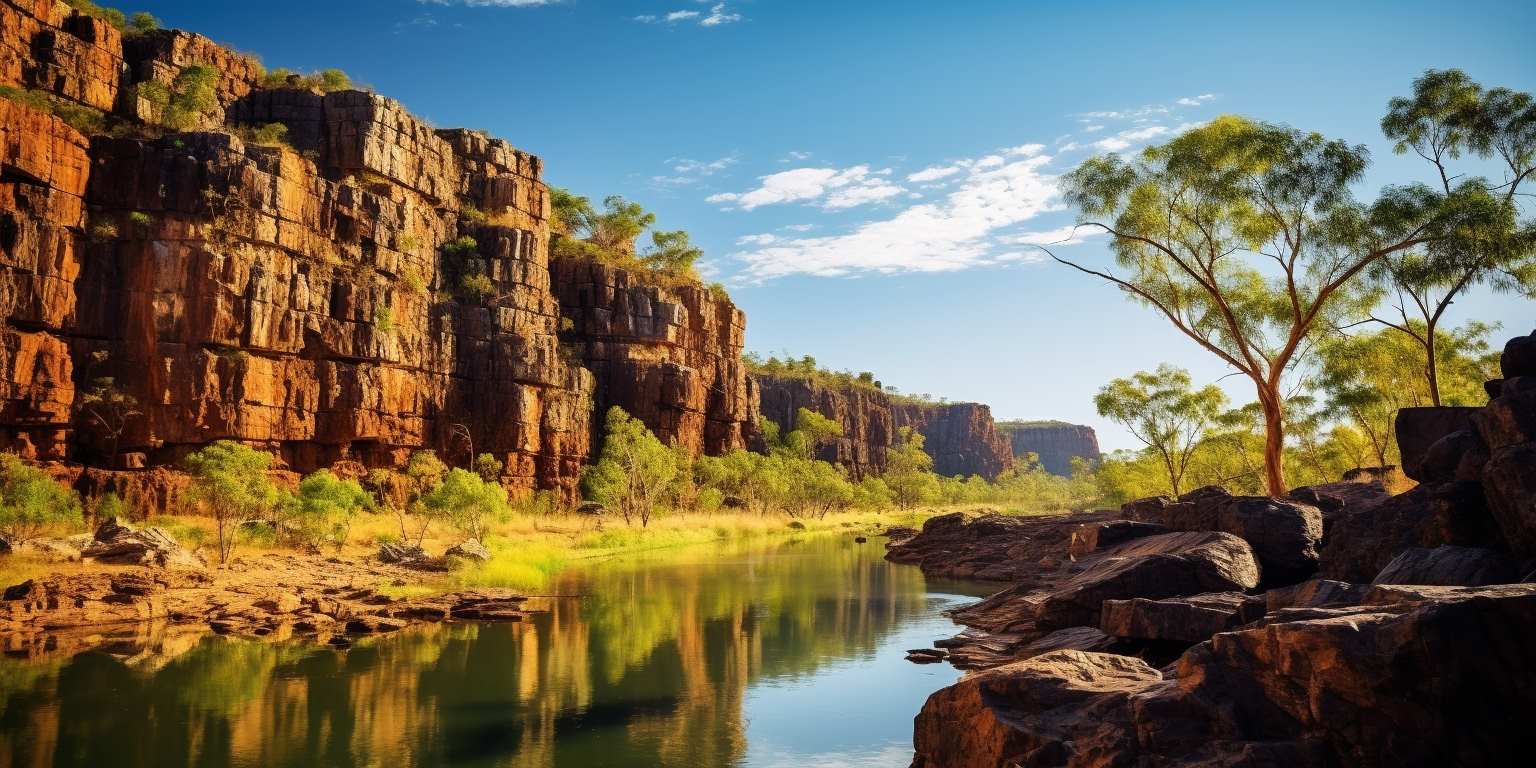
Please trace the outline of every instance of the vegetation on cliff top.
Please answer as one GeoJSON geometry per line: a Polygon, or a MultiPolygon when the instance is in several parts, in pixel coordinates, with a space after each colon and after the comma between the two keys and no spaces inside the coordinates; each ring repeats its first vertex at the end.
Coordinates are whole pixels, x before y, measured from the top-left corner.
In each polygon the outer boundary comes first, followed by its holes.
{"type": "Polygon", "coordinates": [[[742,358],[750,373],[757,375],[809,381],[824,387],[844,390],[859,389],[882,394],[894,402],[901,402],[925,405],[944,405],[950,403],[946,397],[935,397],[928,393],[904,393],[894,386],[886,386],[869,371],[857,372],[833,370],[821,367],[815,357],[808,355],[797,358],[785,351],[779,355],[764,356],[754,352],[743,353],[742,358]]]}
{"type": "MultiPolygon", "coordinates": [[[[655,216],[639,204],[614,195],[605,198],[600,211],[588,198],[576,195],[562,188],[552,187],[550,191],[552,241],[551,257],[588,260],[649,273],[665,281],[681,284],[701,282],[696,265],[704,253],[692,244],[686,231],[651,230],[651,247],[637,252],[636,240],[655,224],[655,216]]],[[[723,288],[711,285],[711,290],[723,292],[723,288]]]]}

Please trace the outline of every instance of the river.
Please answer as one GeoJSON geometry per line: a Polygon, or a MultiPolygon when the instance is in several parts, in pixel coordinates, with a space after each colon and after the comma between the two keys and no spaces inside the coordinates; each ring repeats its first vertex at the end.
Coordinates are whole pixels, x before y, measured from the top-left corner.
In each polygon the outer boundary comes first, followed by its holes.
{"type": "Polygon", "coordinates": [[[169,628],[144,641],[42,662],[0,661],[0,766],[381,766],[601,766],[778,767],[905,766],[910,759],[912,719],[928,695],[958,677],[948,664],[914,665],[904,660],[904,649],[923,647],[957,629],[941,612],[987,591],[974,585],[927,580],[916,568],[886,563],[879,540],[859,545],[849,537],[826,536],[733,552],[675,552],[572,568],[537,603],[549,609],[519,624],[450,624],[422,627],[360,642],[345,652],[296,640],[241,640],[169,628]]]}

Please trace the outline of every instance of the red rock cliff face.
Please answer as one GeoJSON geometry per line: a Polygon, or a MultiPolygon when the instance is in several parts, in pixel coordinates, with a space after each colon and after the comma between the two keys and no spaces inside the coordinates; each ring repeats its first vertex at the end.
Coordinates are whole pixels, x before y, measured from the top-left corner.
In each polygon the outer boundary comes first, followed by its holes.
{"type": "Polygon", "coordinates": [[[968,403],[937,405],[896,400],[872,388],[826,386],[808,379],[791,377],[753,376],[760,395],[762,415],[784,430],[792,429],[797,410],[804,407],[836,421],[843,426],[843,436],[821,449],[819,458],[845,466],[855,479],[885,471],[888,448],[895,442],[899,428],[909,425],[925,436],[925,449],[935,460],[935,471],[942,475],[980,475],[991,480],[1014,465],[1008,441],[996,429],[987,405],[968,403]]]}
{"type": "Polygon", "coordinates": [[[1060,476],[1070,476],[1072,471],[1072,459],[1080,457],[1095,462],[1100,461],[1101,455],[1095,432],[1091,427],[1055,422],[1004,422],[999,424],[1000,430],[1011,440],[1014,457],[1022,457],[1029,453],[1037,454],[1041,464],[1047,471],[1060,476]]]}
{"type": "Polygon", "coordinates": [[[643,273],[594,262],[558,259],[552,264],[553,285],[568,326],[566,334],[582,362],[595,374],[597,427],[609,407],[616,405],[643,421],[662,441],[684,445],[692,452],[715,455],[751,445],[756,440],[758,399],[741,359],[746,316],[724,295],[717,296],[699,284],[663,285],[643,273]]]}
{"type": "Polygon", "coordinates": [[[283,122],[300,150],[246,145],[223,129],[145,139],[86,138],[51,115],[0,99],[0,446],[39,459],[79,459],[125,471],[168,464],[209,441],[228,438],[274,450],[291,470],[307,471],[330,465],[399,466],[414,449],[433,448],[460,464],[471,448],[505,460],[504,483],[517,490],[554,489],[570,495],[589,450],[593,376],[563,355],[557,336],[561,311],[550,285],[546,188],[538,159],[475,132],[432,130],[391,100],[368,93],[252,90],[255,71],[240,69],[244,58],[187,33],[165,32],[135,42],[126,60],[116,30],[48,3],[0,2],[0,83],[39,88],[132,118],[141,105],[117,103],[135,79],[165,79],[191,63],[211,62],[227,73],[219,89],[220,109],[231,122],[283,122]],[[81,384],[109,374],[140,403],[113,451],[77,412],[81,384]],[[468,297],[459,287],[465,274],[486,275],[492,290],[468,297]],[[478,243],[473,252],[448,255],[439,246],[467,234],[478,243]],[[487,215],[483,224],[458,215],[470,204],[487,215]]]}

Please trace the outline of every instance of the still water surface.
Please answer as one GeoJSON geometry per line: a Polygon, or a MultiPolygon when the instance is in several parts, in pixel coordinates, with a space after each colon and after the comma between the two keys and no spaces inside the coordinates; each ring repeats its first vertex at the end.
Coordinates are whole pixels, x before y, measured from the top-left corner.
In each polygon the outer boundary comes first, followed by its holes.
{"type": "Polygon", "coordinates": [[[860,545],[845,537],[823,537],[735,554],[672,555],[649,562],[609,562],[576,569],[552,587],[547,611],[522,624],[429,626],[363,642],[344,653],[297,641],[261,642],[186,634],[153,638],[153,653],[129,647],[36,663],[0,661],[0,766],[381,766],[729,766],[780,767],[905,766],[910,759],[911,721],[928,694],[958,677],[948,665],[913,666],[902,654],[956,630],[940,612],[986,592],[973,585],[926,580],[916,568],[885,563],[879,540],[860,545]]]}

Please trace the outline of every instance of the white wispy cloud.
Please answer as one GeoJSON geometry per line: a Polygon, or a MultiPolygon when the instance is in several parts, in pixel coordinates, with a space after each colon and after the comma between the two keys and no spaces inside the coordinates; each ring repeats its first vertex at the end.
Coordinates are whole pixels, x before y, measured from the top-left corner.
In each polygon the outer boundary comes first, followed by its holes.
{"type": "Polygon", "coordinates": [[[1112,136],[1093,142],[1089,146],[1096,150],[1106,152],[1118,152],[1137,144],[1159,136],[1171,133],[1174,129],[1164,125],[1156,124],[1121,131],[1112,136]]]}
{"type": "Polygon", "coordinates": [[[709,161],[679,157],[669,158],[666,162],[671,165],[672,175],[658,175],[651,177],[653,185],[664,187],[678,187],[696,184],[706,178],[725,171],[739,162],[739,154],[734,154],[709,161]]]}
{"type": "Polygon", "coordinates": [[[1207,93],[1191,97],[1184,97],[1179,99],[1175,102],[1177,105],[1193,107],[1202,105],[1203,103],[1216,99],[1216,95],[1211,93],[1207,93]]]}
{"type": "Polygon", "coordinates": [[[1001,238],[1002,242],[1019,245],[1062,246],[1080,244],[1088,238],[1102,234],[1102,230],[1091,227],[1085,227],[1073,225],[1066,225],[1052,230],[1023,232],[1001,238]]]}
{"type": "MultiPolygon", "coordinates": [[[[1056,177],[1045,170],[1052,158],[1035,148],[1032,153],[998,154],[953,165],[962,166],[964,177],[939,201],[910,204],[891,217],[864,223],[843,234],[817,237],[777,237],[731,255],[742,266],[741,279],[756,282],[797,274],[824,276],[955,271],[984,265],[1028,261],[1037,258],[1026,250],[1011,248],[1020,244],[1003,240],[1004,236],[1024,237],[1012,229],[1046,212],[1061,210],[1056,193],[1056,177]]],[[[743,195],[731,200],[742,204],[743,195]]]]}
{"type": "Polygon", "coordinates": [[[954,176],[962,171],[963,167],[957,164],[945,166],[931,166],[906,176],[907,181],[915,183],[927,183],[954,176]]]}
{"type": "Polygon", "coordinates": [[[906,191],[889,181],[890,169],[872,170],[867,164],[844,168],[797,168],[760,177],[760,185],[750,191],[719,193],[705,199],[709,202],[748,211],[767,205],[820,200],[824,208],[843,209],[888,199],[906,191]]]}
{"type": "MultiPolygon", "coordinates": [[[[729,10],[726,3],[714,3],[707,13],[695,10],[680,9],[663,14],[645,14],[632,17],[634,21],[653,24],[657,23],[674,24],[682,22],[697,23],[698,26],[711,27],[742,21],[744,17],[740,14],[729,10]]],[[[429,0],[435,2],[443,0],[429,0]]]]}
{"type": "Polygon", "coordinates": [[[780,163],[799,162],[809,159],[813,154],[808,151],[789,151],[779,161],[780,163]]]}

